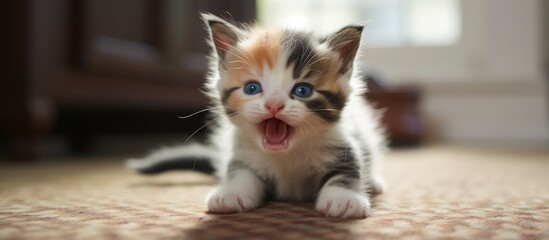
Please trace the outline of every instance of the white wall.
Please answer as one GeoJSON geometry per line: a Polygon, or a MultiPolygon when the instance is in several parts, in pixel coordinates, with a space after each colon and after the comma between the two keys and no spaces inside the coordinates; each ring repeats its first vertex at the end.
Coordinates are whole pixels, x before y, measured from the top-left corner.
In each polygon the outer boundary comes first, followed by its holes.
{"type": "Polygon", "coordinates": [[[423,106],[424,112],[432,138],[453,142],[475,143],[480,142],[495,144],[519,143],[523,145],[534,145],[549,146],[549,110],[547,95],[547,83],[544,79],[542,65],[543,52],[542,29],[542,0],[462,0],[462,38],[454,46],[436,47],[368,48],[364,53],[366,68],[383,74],[388,84],[420,83],[426,91],[423,106]]]}
{"type": "Polygon", "coordinates": [[[511,0],[461,0],[462,20],[462,37],[454,46],[428,47],[367,48],[364,54],[365,62],[370,69],[375,69],[385,73],[387,78],[396,82],[409,81],[414,78],[418,81],[427,82],[453,81],[508,80],[539,80],[543,78],[540,62],[542,58],[541,27],[541,0],[525,0],[521,1],[511,0]]]}

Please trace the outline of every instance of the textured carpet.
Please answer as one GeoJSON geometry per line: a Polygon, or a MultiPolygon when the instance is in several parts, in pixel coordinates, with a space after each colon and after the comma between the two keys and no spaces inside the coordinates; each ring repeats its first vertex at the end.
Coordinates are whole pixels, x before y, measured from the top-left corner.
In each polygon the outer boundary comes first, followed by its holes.
{"type": "Polygon", "coordinates": [[[139,176],[125,170],[119,159],[100,159],[62,163],[36,164],[29,166],[18,165],[0,166],[0,239],[137,239],[141,238],[192,239],[298,239],[409,238],[462,238],[549,239],[549,153],[506,151],[476,151],[452,148],[424,148],[426,149],[393,151],[386,159],[383,172],[389,185],[386,193],[375,198],[375,206],[368,219],[346,220],[325,218],[313,211],[312,204],[268,203],[264,207],[249,213],[233,215],[213,215],[205,213],[204,199],[207,193],[215,184],[215,179],[192,172],[173,172],[153,177],[139,176]]]}

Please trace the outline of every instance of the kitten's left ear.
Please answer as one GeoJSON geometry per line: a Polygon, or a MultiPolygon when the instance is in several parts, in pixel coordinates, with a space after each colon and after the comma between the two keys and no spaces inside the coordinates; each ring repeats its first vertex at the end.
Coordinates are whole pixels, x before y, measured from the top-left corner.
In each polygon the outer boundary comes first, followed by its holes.
{"type": "Polygon", "coordinates": [[[358,25],[352,25],[343,28],[337,32],[330,35],[321,41],[326,42],[331,49],[337,53],[338,53],[343,65],[340,71],[341,73],[345,73],[351,68],[355,58],[358,49],[360,45],[360,42],[364,26],[358,25]]]}
{"type": "Polygon", "coordinates": [[[241,30],[236,26],[212,14],[202,13],[201,16],[207,25],[210,35],[210,39],[220,60],[225,60],[226,54],[230,49],[235,47],[239,39],[242,34],[241,30]]]}

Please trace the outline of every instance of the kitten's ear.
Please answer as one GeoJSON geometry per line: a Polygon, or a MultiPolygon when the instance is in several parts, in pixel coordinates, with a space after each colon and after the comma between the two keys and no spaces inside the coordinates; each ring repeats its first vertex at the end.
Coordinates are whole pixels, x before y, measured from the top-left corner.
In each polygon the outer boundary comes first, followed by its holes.
{"type": "Polygon", "coordinates": [[[338,53],[341,60],[343,64],[340,72],[343,73],[352,67],[353,62],[360,44],[362,33],[364,26],[355,25],[345,27],[337,32],[332,34],[325,38],[320,41],[326,42],[331,49],[338,53]]]}
{"type": "Polygon", "coordinates": [[[205,23],[209,32],[211,42],[215,48],[215,50],[218,55],[220,60],[224,60],[227,52],[231,49],[235,47],[237,43],[242,31],[237,27],[218,17],[212,14],[206,13],[202,13],[201,16],[205,23]]]}

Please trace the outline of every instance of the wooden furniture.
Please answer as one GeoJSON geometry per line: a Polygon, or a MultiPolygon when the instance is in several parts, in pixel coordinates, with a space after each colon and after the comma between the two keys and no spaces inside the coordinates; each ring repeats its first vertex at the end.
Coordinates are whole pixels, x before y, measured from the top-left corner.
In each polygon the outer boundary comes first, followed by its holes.
{"type": "Polygon", "coordinates": [[[2,54],[0,96],[1,141],[12,159],[26,159],[35,157],[34,144],[43,134],[55,132],[67,135],[76,151],[82,151],[88,136],[100,132],[130,132],[166,130],[181,131],[194,126],[181,126],[175,117],[205,106],[206,99],[198,90],[202,84],[207,66],[205,55],[209,50],[205,42],[206,34],[198,12],[206,11],[221,15],[231,12],[231,16],[240,21],[249,21],[255,18],[255,0],[195,1],[144,0],[18,0],[1,2],[2,54]],[[162,126],[151,126],[150,119],[160,119],[174,115],[174,121],[166,121],[162,126]]]}
{"type": "Polygon", "coordinates": [[[381,85],[375,77],[365,77],[368,88],[368,92],[366,94],[366,98],[372,106],[382,113],[381,118],[381,124],[384,129],[391,146],[415,146],[422,143],[424,139],[425,132],[420,108],[422,91],[418,86],[412,85],[391,86],[391,87],[381,85]]]}

